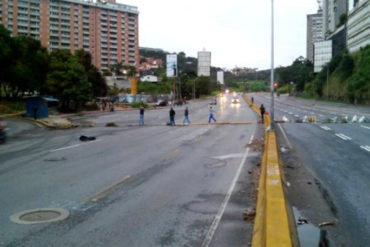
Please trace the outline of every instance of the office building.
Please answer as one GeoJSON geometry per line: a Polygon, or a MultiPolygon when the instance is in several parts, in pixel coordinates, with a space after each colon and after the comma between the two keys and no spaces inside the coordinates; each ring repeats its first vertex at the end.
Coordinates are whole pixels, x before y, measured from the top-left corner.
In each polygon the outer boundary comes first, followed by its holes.
{"type": "Polygon", "coordinates": [[[320,72],[325,65],[331,60],[332,56],[332,40],[326,40],[324,41],[315,42],[314,45],[314,72],[320,72]]]}
{"type": "Polygon", "coordinates": [[[348,14],[347,29],[347,48],[350,52],[354,52],[367,45],[370,45],[370,0],[359,0],[361,1],[355,2],[348,14]]]}
{"type": "Polygon", "coordinates": [[[314,60],[314,43],[320,41],[324,40],[323,23],[323,14],[321,8],[320,8],[316,14],[313,14],[307,15],[307,34],[306,53],[307,59],[311,61],[312,63],[314,60]]]}
{"type": "Polygon", "coordinates": [[[326,38],[335,31],[338,26],[340,23],[341,17],[342,15],[347,13],[348,7],[347,0],[323,0],[323,30],[325,37],[326,38]]]}
{"type": "Polygon", "coordinates": [[[92,56],[93,65],[102,70],[108,70],[110,66],[120,62],[134,66],[138,68],[139,62],[138,19],[138,11],[137,7],[117,3],[113,0],[104,1],[82,0],[1,0],[0,5],[0,20],[3,25],[12,32],[12,36],[21,35],[26,35],[39,40],[43,46],[48,48],[50,51],[58,49],[68,49],[73,53],[79,49],[83,49],[89,52],[92,56]]]}

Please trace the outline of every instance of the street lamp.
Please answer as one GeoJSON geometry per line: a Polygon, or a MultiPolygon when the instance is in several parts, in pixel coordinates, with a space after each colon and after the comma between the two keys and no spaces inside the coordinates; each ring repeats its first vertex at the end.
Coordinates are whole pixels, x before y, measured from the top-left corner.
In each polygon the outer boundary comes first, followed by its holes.
{"type": "Polygon", "coordinates": [[[270,119],[270,128],[273,129],[274,129],[274,124],[273,126],[274,120],[274,0],[271,0],[271,67],[270,86],[271,99],[270,110],[270,114],[271,112],[270,119]]]}

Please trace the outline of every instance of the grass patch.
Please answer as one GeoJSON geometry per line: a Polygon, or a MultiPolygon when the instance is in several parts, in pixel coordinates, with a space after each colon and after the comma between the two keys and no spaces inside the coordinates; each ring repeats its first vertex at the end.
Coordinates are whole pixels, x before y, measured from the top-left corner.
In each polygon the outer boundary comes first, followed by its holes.
{"type": "Polygon", "coordinates": [[[11,114],[15,113],[22,112],[26,111],[26,105],[24,101],[18,100],[11,101],[9,100],[0,100],[0,114],[11,114]]]}

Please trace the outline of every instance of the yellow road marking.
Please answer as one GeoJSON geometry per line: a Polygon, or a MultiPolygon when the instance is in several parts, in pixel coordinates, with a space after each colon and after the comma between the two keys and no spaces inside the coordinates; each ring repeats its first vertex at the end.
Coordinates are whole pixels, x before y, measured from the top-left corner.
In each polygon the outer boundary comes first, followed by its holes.
{"type": "Polygon", "coordinates": [[[98,201],[109,194],[114,188],[115,187],[127,181],[131,178],[131,175],[127,175],[123,177],[123,178],[109,186],[103,190],[97,193],[91,200],[91,202],[96,202],[98,201]]]}

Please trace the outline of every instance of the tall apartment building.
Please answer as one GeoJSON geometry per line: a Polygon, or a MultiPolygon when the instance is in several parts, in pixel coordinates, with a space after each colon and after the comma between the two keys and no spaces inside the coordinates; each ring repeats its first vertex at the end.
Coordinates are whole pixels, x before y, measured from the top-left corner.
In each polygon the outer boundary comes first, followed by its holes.
{"type": "Polygon", "coordinates": [[[323,23],[323,14],[321,8],[320,8],[316,14],[313,14],[307,15],[307,32],[306,49],[306,53],[307,59],[311,61],[312,63],[314,60],[314,43],[320,41],[324,40],[323,23]]]}
{"type": "Polygon", "coordinates": [[[134,66],[138,68],[139,62],[138,21],[138,11],[137,7],[117,3],[113,0],[104,1],[82,0],[1,0],[0,5],[0,20],[3,25],[12,32],[12,36],[21,35],[26,35],[39,40],[44,47],[51,51],[57,49],[68,49],[73,53],[79,49],[83,49],[91,53],[93,62],[96,67],[102,70],[106,70],[110,66],[120,62],[134,66]]]}
{"type": "Polygon", "coordinates": [[[362,0],[355,2],[351,7],[350,5],[350,10],[348,15],[347,28],[347,47],[350,52],[354,52],[367,45],[370,45],[370,0],[362,0]]]}
{"type": "Polygon", "coordinates": [[[323,29],[325,37],[326,38],[332,33],[334,32],[340,22],[340,18],[342,14],[346,14],[348,9],[348,0],[323,0],[323,29]]]}

